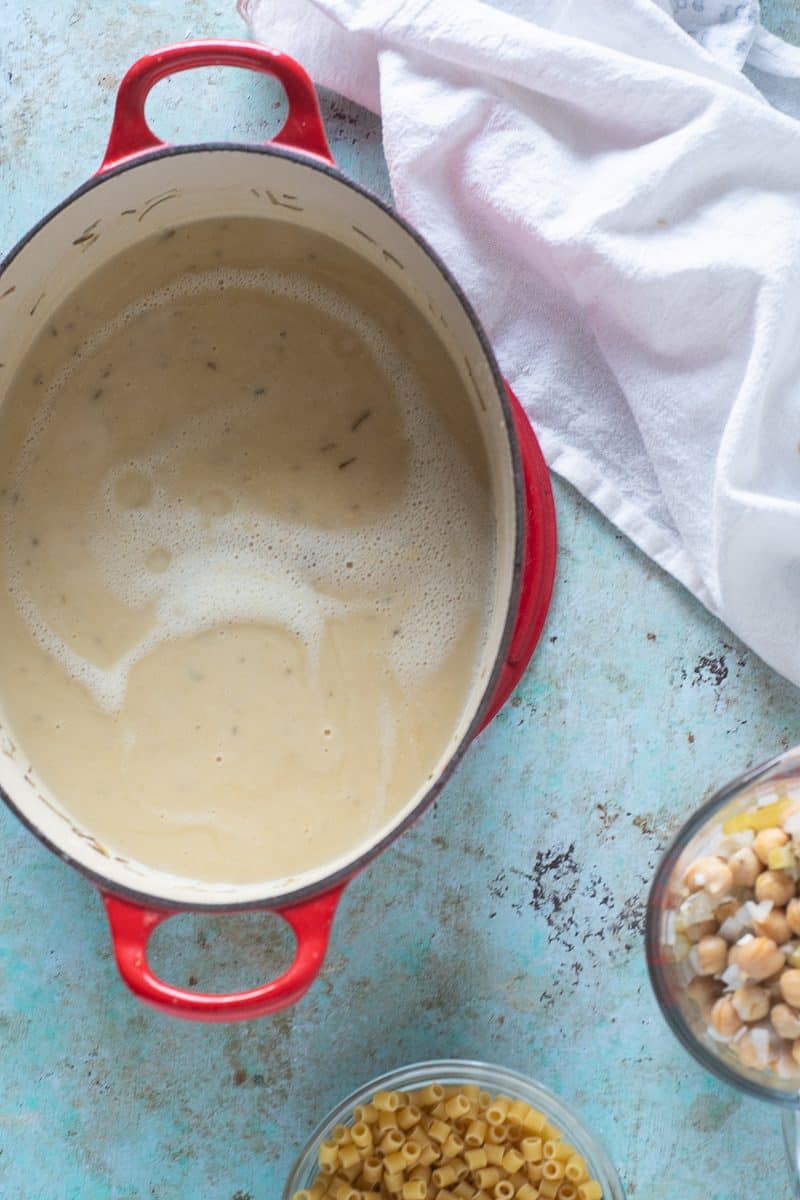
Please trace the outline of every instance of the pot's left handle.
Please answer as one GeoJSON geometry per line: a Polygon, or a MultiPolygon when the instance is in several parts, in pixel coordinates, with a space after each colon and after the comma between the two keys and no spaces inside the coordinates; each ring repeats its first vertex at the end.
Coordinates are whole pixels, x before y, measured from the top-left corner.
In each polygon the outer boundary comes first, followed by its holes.
{"type": "Polygon", "coordinates": [[[180,913],[175,910],[161,910],[149,908],[107,892],[101,892],[109,920],[115,959],[124,982],[139,999],[167,1014],[200,1021],[217,1022],[254,1019],[280,1010],[298,1001],[313,983],[323,963],[336,910],[347,881],[319,896],[281,909],[264,909],[282,917],[292,929],[297,943],[295,959],[283,975],[258,987],[239,993],[201,993],[167,983],[155,974],[146,958],[147,943],[154,930],[163,921],[180,913]]]}
{"type": "Polygon", "coordinates": [[[254,43],[230,40],[211,40],[173,44],[149,53],[133,64],[120,83],[109,142],[98,175],[144,152],[166,145],[150,129],[145,116],[146,99],[153,86],[168,75],[193,68],[224,65],[251,69],[277,78],[285,90],[288,102],[288,116],[282,129],[270,140],[270,144],[295,149],[333,163],[325,133],[316,93],[312,80],[300,64],[285,54],[254,43]]]}

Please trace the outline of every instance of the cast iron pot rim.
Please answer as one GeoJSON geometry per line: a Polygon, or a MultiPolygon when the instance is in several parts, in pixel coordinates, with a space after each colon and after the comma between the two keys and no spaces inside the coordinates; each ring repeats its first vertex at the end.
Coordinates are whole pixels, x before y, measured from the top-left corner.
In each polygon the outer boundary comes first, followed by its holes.
{"type": "Polygon", "coordinates": [[[152,161],[189,154],[221,152],[264,154],[285,159],[326,175],[370,201],[417,243],[444,278],[471,324],[495,384],[511,455],[515,504],[514,561],[505,622],[494,663],[483,690],[483,696],[469,725],[438,776],[410,812],[367,850],[336,871],[315,882],[279,895],[243,901],[222,898],[217,902],[176,900],[121,885],[73,858],[20,810],[5,788],[0,785],[0,798],[29,831],[54,854],[85,876],[102,891],[118,895],[149,908],[172,911],[221,912],[243,910],[287,908],[346,884],[426,811],[449,780],[480,729],[482,721],[494,695],[515,629],[520,599],[524,541],[523,513],[525,506],[524,483],[519,445],[504,381],[486,335],[469,300],[445,263],[418,231],[377,196],[322,159],[269,144],[262,145],[232,142],[206,142],[164,147],[136,155],[89,178],[31,227],[0,262],[0,278],[36,234],[70,205],[107,180],[152,161]]]}

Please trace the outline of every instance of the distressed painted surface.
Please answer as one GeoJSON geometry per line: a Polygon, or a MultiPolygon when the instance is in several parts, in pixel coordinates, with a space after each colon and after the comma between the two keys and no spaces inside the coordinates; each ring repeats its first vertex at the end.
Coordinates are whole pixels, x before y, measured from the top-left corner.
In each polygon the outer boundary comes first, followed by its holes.
{"type": "MultiPolygon", "coordinates": [[[[344,1092],[380,1070],[423,1056],[477,1056],[526,1070],[574,1102],[617,1159],[631,1197],[643,1200],[788,1200],[775,1113],[708,1079],[673,1041],[650,998],[642,951],[643,896],[663,844],[698,801],[727,777],[800,738],[800,693],[767,669],[569,489],[556,483],[561,549],[555,601],[540,651],[512,702],[479,741],[436,807],[350,887],[343,902],[323,976],[308,998],[287,1014],[243,1027],[202,1027],[171,1022],[136,1005],[116,979],[100,903],[89,885],[41,848],[3,809],[0,816],[0,1198],[9,1200],[273,1200],[305,1132],[344,1092]]],[[[12,2],[0,79],[0,243],[4,248],[94,168],[105,144],[116,79],[137,54],[176,37],[241,33],[230,7],[186,0],[112,6],[99,3],[29,5],[12,2]]],[[[286,943],[274,918],[180,918],[156,935],[155,965],[175,980],[210,987],[254,983],[285,960],[286,943]]],[[[149,111],[157,130],[177,138],[261,137],[278,124],[273,91],[247,74],[187,75],[159,87],[149,111]]],[[[324,116],[344,170],[385,194],[377,121],[328,96],[324,116]]],[[[771,10],[784,22],[790,7],[775,2],[771,10]]]]}
{"type": "Polygon", "coordinates": [[[771,31],[787,40],[796,44],[800,44],[800,8],[795,0],[762,0],[762,21],[771,31]]]}

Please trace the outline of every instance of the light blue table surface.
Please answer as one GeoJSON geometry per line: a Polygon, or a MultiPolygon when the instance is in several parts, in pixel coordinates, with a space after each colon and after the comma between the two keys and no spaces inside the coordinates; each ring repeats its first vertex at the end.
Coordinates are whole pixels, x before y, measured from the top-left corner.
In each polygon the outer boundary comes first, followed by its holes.
{"type": "MultiPolygon", "coordinates": [[[[382,1070],[423,1057],[479,1057],[528,1072],[573,1102],[616,1159],[630,1197],[646,1200],[781,1200],[789,1196],[775,1110],[744,1098],[706,1076],[671,1038],[650,995],[642,950],[643,900],[660,851],[695,805],[728,777],[800,739],[800,693],[767,668],[567,487],[555,480],[561,547],[555,598],[540,648],[513,701],[474,746],[436,806],[358,878],[344,896],[323,975],[306,999],[284,1015],[241,1026],[197,1026],[168,1019],[139,1006],[117,979],[99,898],[88,884],[40,846],[4,808],[0,815],[0,1200],[273,1200],[307,1131],[345,1092],[382,1070]]],[[[105,146],[117,79],[139,53],[180,38],[245,34],[230,4],[205,0],[31,4],[4,0],[0,57],[0,250],[5,248],[94,169],[105,146]]],[[[276,918],[177,918],[155,936],[154,964],[170,978],[212,988],[257,983],[286,956],[276,918]]],[[[158,132],[175,140],[260,139],[278,127],[275,92],[263,80],[231,71],[192,73],[159,85],[148,110],[158,132]]],[[[387,197],[378,120],[331,96],[324,96],[325,123],[342,170],[387,197]]],[[[775,30],[798,38],[795,6],[775,0],[764,13],[775,30]]]]}

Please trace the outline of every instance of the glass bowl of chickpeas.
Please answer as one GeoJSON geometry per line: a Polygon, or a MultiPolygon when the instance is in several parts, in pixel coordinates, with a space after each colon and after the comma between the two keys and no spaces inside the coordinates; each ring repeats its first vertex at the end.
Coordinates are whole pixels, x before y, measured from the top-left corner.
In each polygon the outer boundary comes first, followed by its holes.
{"type": "Polygon", "coordinates": [[[784,1106],[784,1139],[800,1197],[800,860],[800,747],[796,747],[740,776],[716,793],[682,828],[659,865],[648,901],[646,939],[649,975],[664,1017],[685,1048],[709,1071],[747,1093],[784,1106]]]}
{"type": "Polygon", "coordinates": [[[609,1158],[571,1110],[549,1090],[510,1069],[464,1060],[437,1060],[410,1065],[374,1079],[343,1100],[313,1131],[285,1185],[284,1200],[473,1200],[625,1200],[619,1177],[609,1158]]]}

